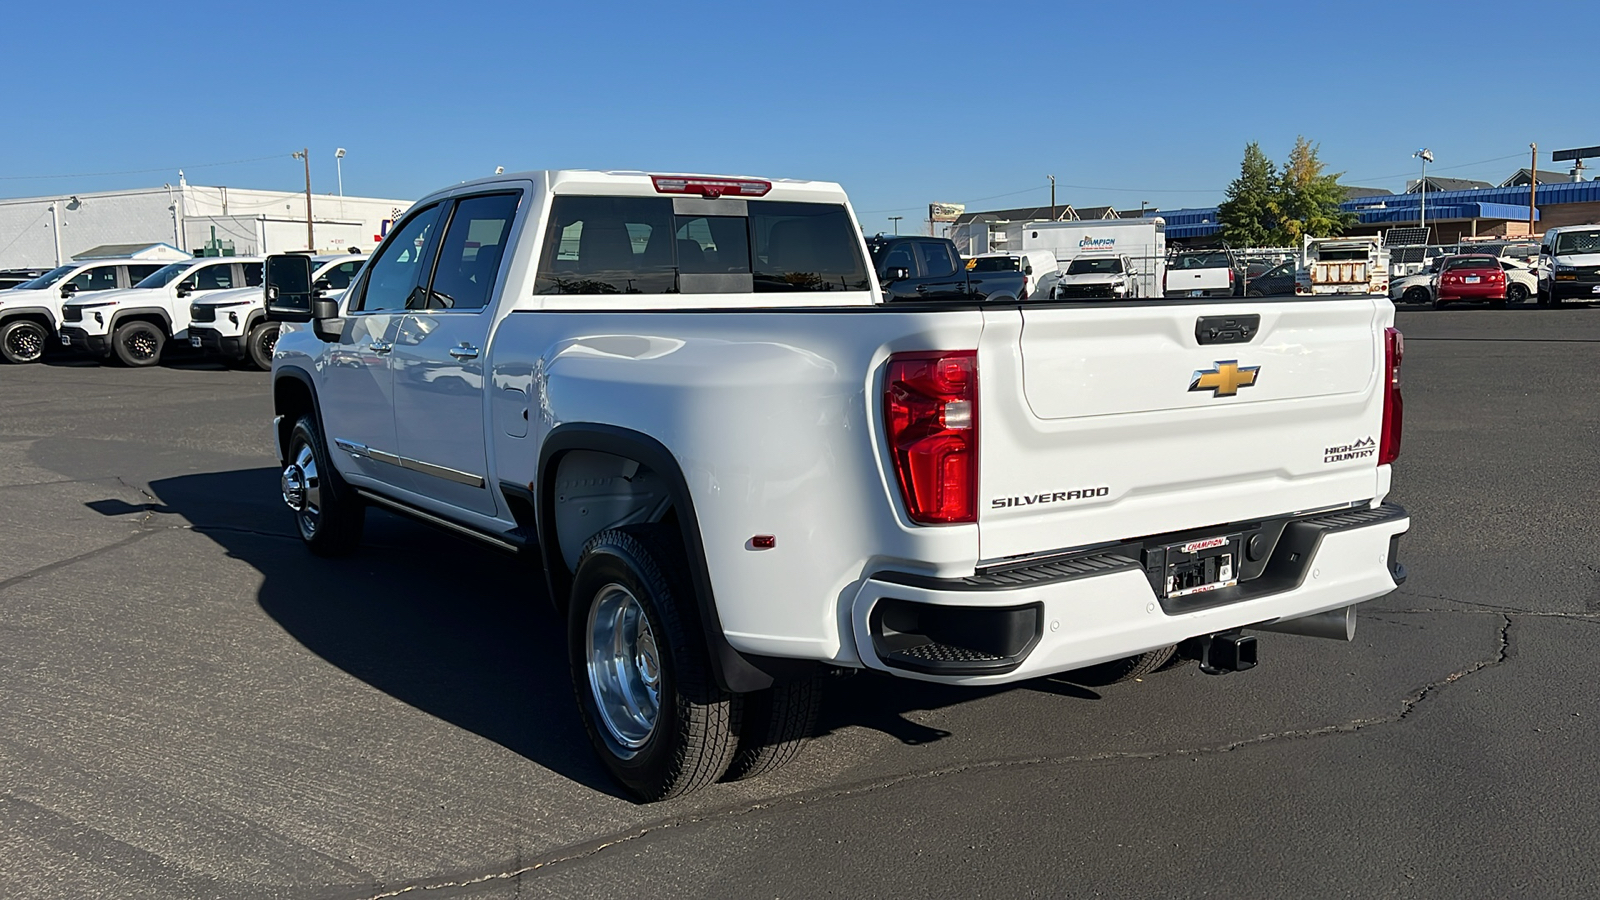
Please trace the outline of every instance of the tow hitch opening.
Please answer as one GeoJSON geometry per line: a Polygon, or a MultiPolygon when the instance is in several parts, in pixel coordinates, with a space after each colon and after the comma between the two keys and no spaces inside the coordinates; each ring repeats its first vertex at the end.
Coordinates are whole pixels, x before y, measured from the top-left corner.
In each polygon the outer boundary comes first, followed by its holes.
{"type": "Polygon", "coordinates": [[[1180,644],[1180,653],[1187,658],[1197,659],[1203,672],[1207,674],[1216,675],[1245,671],[1255,667],[1258,661],[1258,647],[1256,637],[1237,631],[1230,631],[1194,638],[1180,644]]]}

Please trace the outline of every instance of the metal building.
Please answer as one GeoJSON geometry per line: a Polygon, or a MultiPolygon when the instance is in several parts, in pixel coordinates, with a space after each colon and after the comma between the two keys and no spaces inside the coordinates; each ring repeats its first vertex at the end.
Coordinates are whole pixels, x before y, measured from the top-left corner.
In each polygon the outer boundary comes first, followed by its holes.
{"type": "MultiPolygon", "coordinates": [[[[247,255],[307,249],[306,195],[301,192],[259,190],[189,184],[180,178],[179,184],[139,189],[0,200],[0,268],[52,267],[100,245],[167,243],[192,254],[247,255]]],[[[311,195],[313,249],[322,252],[370,251],[413,201],[315,194],[311,195]]]]}

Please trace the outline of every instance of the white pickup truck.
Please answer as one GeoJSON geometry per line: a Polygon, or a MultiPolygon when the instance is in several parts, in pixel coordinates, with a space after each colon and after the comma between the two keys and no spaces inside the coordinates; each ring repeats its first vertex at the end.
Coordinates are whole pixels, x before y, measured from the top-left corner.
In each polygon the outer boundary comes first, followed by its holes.
{"type": "Polygon", "coordinates": [[[576,694],[593,745],[616,779],[639,798],[656,799],[768,770],[793,756],[811,726],[819,674],[862,669],[954,685],[998,685],[1098,664],[1139,675],[1171,660],[1178,645],[1210,672],[1245,670],[1257,661],[1254,628],[1349,639],[1354,605],[1389,593],[1405,576],[1395,554],[1408,514],[1385,500],[1401,438],[1400,339],[1387,298],[885,302],[843,190],[825,182],[557,170],[458,184],[421,200],[397,225],[339,302],[318,297],[305,257],[271,257],[265,278],[270,317],[284,323],[272,365],[282,493],[311,552],[335,556],[357,550],[366,506],[377,505],[537,560],[566,625],[576,694]]]}
{"type": "MultiPolygon", "coordinates": [[[[194,349],[244,363],[262,370],[269,370],[279,330],[278,323],[266,320],[264,294],[258,278],[256,286],[196,294],[196,299],[189,305],[190,321],[187,338],[194,349]]],[[[329,299],[337,299],[348,286],[367,257],[359,255],[340,254],[310,257],[314,264],[313,281],[329,299]]]]}

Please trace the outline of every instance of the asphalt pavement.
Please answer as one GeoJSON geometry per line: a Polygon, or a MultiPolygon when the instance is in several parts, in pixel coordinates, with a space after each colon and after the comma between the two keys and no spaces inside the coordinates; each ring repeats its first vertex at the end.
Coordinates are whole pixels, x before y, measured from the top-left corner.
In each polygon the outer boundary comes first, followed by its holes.
{"type": "Polygon", "coordinates": [[[1414,517],[1401,551],[1412,577],[1398,593],[1364,607],[1354,643],[1262,634],[1258,669],[1210,678],[1190,665],[1106,688],[1057,677],[1001,689],[953,689],[863,675],[831,682],[818,737],[796,763],[770,776],[655,805],[629,803],[609,782],[587,746],[573,704],[560,632],[536,572],[492,550],[374,511],[365,548],[353,559],[325,562],[305,553],[277,496],[267,375],[191,362],[134,372],[71,359],[0,369],[0,890],[4,898],[753,897],[1568,897],[1600,895],[1589,836],[1600,832],[1600,582],[1595,485],[1600,482],[1600,309],[1404,311],[1406,432],[1393,495],[1414,517]]]}

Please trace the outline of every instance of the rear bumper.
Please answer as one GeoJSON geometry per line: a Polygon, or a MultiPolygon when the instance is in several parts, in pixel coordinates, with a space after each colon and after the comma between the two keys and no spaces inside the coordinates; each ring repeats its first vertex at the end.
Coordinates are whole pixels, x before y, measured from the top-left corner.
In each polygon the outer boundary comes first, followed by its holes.
{"type": "Polygon", "coordinates": [[[86,352],[98,355],[108,355],[110,348],[109,336],[105,335],[90,335],[83,328],[72,326],[64,326],[59,329],[59,340],[62,346],[81,352],[86,352]]]}
{"type": "Polygon", "coordinates": [[[1460,286],[1453,285],[1447,286],[1441,285],[1438,290],[1439,299],[1445,301],[1458,300],[1477,301],[1505,300],[1506,292],[1505,285],[1478,286],[1474,285],[1460,286]]]}
{"type": "Polygon", "coordinates": [[[854,640],[863,663],[870,668],[913,679],[972,685],[1009,683],[1122,658],[1201,636],[1335,609],[1384,596],[1406,578],[1396,559],[1399,538],[1409,527],[1409,518],[1399,505],[1385,505],[1287,520],[1261,575],[1232,587],[1176,599],[1159,599],[1138,550],[1099,551],[992,575],[950,581],[880,572],[867,580],[852,603],[854,640]],[[919,643],[918,633],[935,636],[919,643]]]}

